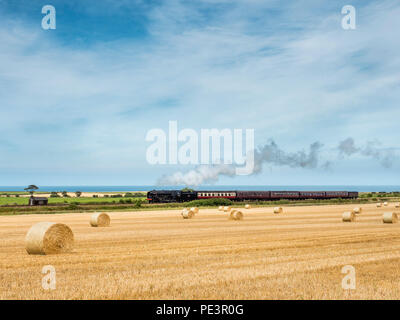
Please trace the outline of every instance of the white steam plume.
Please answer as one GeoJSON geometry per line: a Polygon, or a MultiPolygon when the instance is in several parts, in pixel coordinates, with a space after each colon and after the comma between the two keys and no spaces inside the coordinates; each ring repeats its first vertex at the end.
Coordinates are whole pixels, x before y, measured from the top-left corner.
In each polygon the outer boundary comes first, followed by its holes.
{"type": "MultiPolygon", "coordinates": [[[[254,168],[253,175],[262,172],[263,163],[268,163],[277,166],[288,166],[294,168],[298,167],[312,169],[318,167],[318,159],[322,144],[318,142],[311,144],[309,148],[309,153],[303,150],[295,152],[286,152],[279,148],[277,144],[272,139],[269,143],[255,150],[254,159],[254,168]]],[[[217,182],[220,176],[235,176],[236,172],[236,165],[216,165],[206,166],[202,165],[185,173],[177,172],[171,175],[161,177],[156,184],[161,185],[176,185],[197,186],[204,183],[217,182]]],[[[322,167],[326,168],[329,163],[325,163],[322,167]]]]}

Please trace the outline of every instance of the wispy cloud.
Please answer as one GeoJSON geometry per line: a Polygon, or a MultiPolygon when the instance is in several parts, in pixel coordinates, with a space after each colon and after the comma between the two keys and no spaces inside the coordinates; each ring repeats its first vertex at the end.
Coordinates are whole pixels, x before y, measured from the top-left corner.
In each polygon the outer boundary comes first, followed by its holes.
{"type": "MultiPolygon", "coordinates": [[[[399,104],[400,42],[395,31],[400,29],[400,4],[396,1],[356,2],[358,29],[345,32],[340,26],[340,7],[325,1],[283,3],[279,1],[173,1],[157,4],[103,1],[98,5],[81,5],[83,18],[101,26],[105,10],[115,12],[119,20],[129,19],[129,14],[137,9],[140,13],[135,16],[143,32],[139,34],[116,29],[102,37],[91,30],[96,42],[68,45],[70,37],[65,36],[67,29],[77,38],[82,35],[76,27],[62,24],[68,18],[60,16],[57,30],[52,34],[38,28],[37,17],[19,19],[2,12],[0,19],[0,137],[13,146],[13,150],[0,146],[1,155],[0,170],[5,172],[11,164],[29,169],[76,166],[77,179],[91,166],[113,171],[123,183],[153,183],[163,170],[169,172],[176,168],[151,168],[145,161],[145,134],[150,128],[167,126],[168,120],[177,119],[182,126],[196,128],[255,128],[258,144],[271,136],[291,148],[318,140],[334,143],[343,137],[351,136],[360,141],[379,140],[390,146],[398,146],[397,119],[400,115],[399,104]]],[[[90,184],[91,178],[87,177],[81,183],[90,184]]],[[[275,173],[267,172],[264,181],[275,173]]],[[[342,175],[337,171],[333,182],[342,175]]],[[[251,180],[240,179],[241,184],[251,180]]],[[[86,29],[84,36],[91,36],[86,29]]]]}

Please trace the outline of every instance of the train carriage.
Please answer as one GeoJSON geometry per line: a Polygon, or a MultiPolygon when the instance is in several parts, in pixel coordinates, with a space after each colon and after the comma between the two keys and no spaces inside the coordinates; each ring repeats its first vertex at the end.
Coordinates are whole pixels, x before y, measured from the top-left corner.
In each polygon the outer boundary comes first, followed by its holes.
{"type": "Polygon", "coordinates": [[[323,191],[303,191],[299,192],[299,198],[302,199],[323,199],[326,197],[326,193],[323,191]]]}
{"type": "Polygon", "coordinates": [[[348,198],[349,194],[347,191],[328,191],[324,193],[326,193],[326,197],[327,199],[336,198],[348,198]]]}
{"type": "Polygon", "coordinates": [[[271,191],[271,198],[272,200],[289,199],[299,199],[299,192],[295,191],[271,191]]]}
{"type": "Polygon", "coordinates": [[[237,191],[237,198],[235,198],[239,201],[250,200],[270,200],[271,197],[270,192],[271,191],[237,191]]]}
{"type": "Polygon", "coordinates": [[[203,199],[218,198],[235,199],[237,195],[236,192],[237,191],[197,191],[197,199],[203,199]]]}

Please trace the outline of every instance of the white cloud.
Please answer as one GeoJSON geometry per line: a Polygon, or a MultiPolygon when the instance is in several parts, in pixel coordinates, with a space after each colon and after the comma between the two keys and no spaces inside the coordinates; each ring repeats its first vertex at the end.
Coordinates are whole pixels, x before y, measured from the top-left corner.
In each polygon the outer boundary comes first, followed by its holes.
{"type": "MultiPolygon", "coordinates": [[[[3,158],[0,162],[0,170],[7,170],[8,166],[51,167],[63,168],[72,163],[82,170],[95,166],[107,170],[118,166],[122,172],[149,169],[145,161],[145,131],[155,127],[167,127],[168,120],[178,120],[180,127],[207,128],[256,128],[256,144],[263,144],[270,136],[291,149],[303,148],[316,140],[332,144],[351,135],[360,141],[378,139],[391,147],[398,144],[397,124],[399,96],[400,44],[396,32],[400,27],[400,6],[397,1],[384,1],[357,9],[358,26],[356,31],[343,31],[340,22],[340,9],[327,12],[315,7],[290,3],[285,10],[279,11],[281,3],[276,1],[238,1],[233,5],[225,1],[199,1],[192,4],[181,1],[170,1],[165,5],[148,11],[150,38],[98,43],[82,48],[62,45],[57,39],[41,31],[32,32],[31,24],[21,21],[10,21],[3,16],[0,31],[0,137],[14,146],[13,150],[0,146],[3,158]],[[209,4],[218,5],[215,14],[202,12],[209,4]],[[31,157],[28,165],[22,158],[31,157]]],[[[159,176],[152,175],[144,183],[154,183],[159,176]]]]}

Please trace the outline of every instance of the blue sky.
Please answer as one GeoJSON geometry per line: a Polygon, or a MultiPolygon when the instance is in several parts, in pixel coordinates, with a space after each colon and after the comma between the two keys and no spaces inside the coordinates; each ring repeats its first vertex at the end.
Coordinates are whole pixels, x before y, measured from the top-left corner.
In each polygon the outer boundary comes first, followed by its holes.
{"type": "Polygon", "coordinates": [[[400,51],[400,2],[396,0],[370,1],[274,1],[247,0],[159,1],[59,1],[10,1],[0,0],[0,185],[152,185],[163,175],[179,171],[186,172],[194,167],[178,165],[149,165],[146,160],[146,133],[153,128],[168,129],[168,121],[177,120],[180,129],[187,128],[255,128],[255,145],[263,145],[272,138],[286,153],[306,149],[316,141],[322,142],[321,162],[331,161],[329,169],[293,168],[266,164],[262,173],[253,176],[221,177],[216,184],[271,185],[339,184],[344,185],[399,184],[399,153],[400,51]],[[339,142],[351,136],[359,147],[365,146],[370,141],[377,141],[381,152],[391,151],[393,164],[386,168],[376,158],[359,153],[344,157],[336,151],[339,142]],[[341,8],[349,3],[357,9],[357,30],[341,29],[341,8]],[[57,30],[41,29],[41,7],[47,4],[53,5],[57,12],[57,30]]]}

